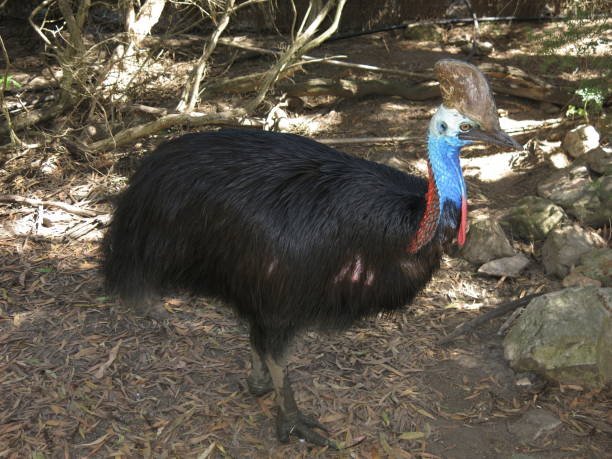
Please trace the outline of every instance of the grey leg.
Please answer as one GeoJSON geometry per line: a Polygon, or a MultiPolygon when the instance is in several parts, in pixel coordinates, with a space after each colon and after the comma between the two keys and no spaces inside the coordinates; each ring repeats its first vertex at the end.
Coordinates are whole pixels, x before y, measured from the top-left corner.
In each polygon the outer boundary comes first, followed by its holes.
{"type": "Polygon", "coordinates": [[[335,443],[312,429],[315,428],[328,432],[326,428],[318,422],[307,417],[300,412],[295,401],[290,382],[288,376],[288,372],[284,361],[278,361],[269,355],[265,357],[265,362],[268,368],[276,394],[278,407],[277,426],[277,434],[280,442],[289,442],[289,435],[295,435],[309,442],[319,446],[327,446],[337,449],[335,443]]]}
{"type": "Polygon", "coordinates": [[[259,397],[271,392],[274,388],[268,368],[257,351],[252,346],[251,351],[251,355],[252,369],[251,373],[247,379],[247,383],[250,393],[255,396],[259,397]]]}

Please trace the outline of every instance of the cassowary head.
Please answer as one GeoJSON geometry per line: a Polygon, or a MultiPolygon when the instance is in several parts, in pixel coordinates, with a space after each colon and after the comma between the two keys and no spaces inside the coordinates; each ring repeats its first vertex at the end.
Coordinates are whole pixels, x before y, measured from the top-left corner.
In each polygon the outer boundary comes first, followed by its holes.
{"type": "Polygon", "coordinates": [[[486,79],[477,67],[462,61],[450,59],[445,59],[437,62],[434,69],[437,78],[440,84],[443,102],[434,115],[429,126],[429,135],[444,141],[454,147],[460,147],[478,141],[484,142],[512,149],[522,149],[522,146],[508,135],[501,129],[494,99],[486,79]]]}

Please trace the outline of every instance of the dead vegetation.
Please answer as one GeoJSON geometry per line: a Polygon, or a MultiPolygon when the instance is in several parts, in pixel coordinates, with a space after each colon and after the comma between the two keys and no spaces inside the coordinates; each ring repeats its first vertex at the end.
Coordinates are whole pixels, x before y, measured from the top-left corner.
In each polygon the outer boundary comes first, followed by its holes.
{"type": "MultiPolygon", "coordinates": [[[[374,318],[345,333],[332,336],[305,335],[297,344],[291,366],[300,406],[331,428],[333,439],[353,447],[336,453],[296,442],[280,446],[274,437],[272,396],[255,399],[246,390],[249,350],[247,333],[227,309],[206,299],[174,298],[165,303],[173,318],[166,326],[139,317],[104,295],[98,273],[98,241],[111,209],[113,195],[123,187],[138,158],[162,140],[189,128],[211,124],[278,125],[279,120],[298,120],[309,135],[355,139],[369,136],[380,139],[369,146],[349,144],[341,149],[408,170],[421,170],[425,127],[436,98],[402,99],[394,92],[359,92],[362,87],[384,86],[383,78],[423,96],[429,70],[436,59],[460,52],[451,42],[442,46],[382,34],[329,43],[306,57],[309,47],[294,37],[293,46],[281,47],[276,37],[230,38],[243,48],[232,55],[222,36],[209,55],[210,40],[195,52],[185,51],[194,67],[161,54],[148,77],[159,78],[157,87],[138,100],[105,102],[83,73],[65,74],[57,65],[45,70],[40,55],[13,55],[11,68],[28,75],[23,81],[47,78],[41,86],[47,95],[54,87],[73,96],[58,96],[56,108],[29,106],[31,94],[6,90],[3,107],[18,99],[29,109],[10,113],[18,140],[2,154],[0,196],[0,457],[329,457],[507,457],[518,453],[540,458],[607,457],[612,446],[611,394],[540,382],[523,385],[501,357],[498,320],[442,348],[436,342],[482,309],[504,300],[555,288],[535,263],[520,279],[501,280],[478,276],[467,262],[449,256],[442,272],[412,306],[399,316],[374,318]],[[534,407],[545,408],[561,418],[562,426],[528,444],[518,444],[507,428],[534,407]],[[197,56],[207,56],[203,93],[181,84],[201,63],[197,56]],[[320,92],[300,92],[296,88],[310,88],[317,77],[330,83],[320,92]],[[235,96],[228,88],[249,83],[250,96],[235,96]],[[368,67],[334,65],[336,59],[368,67]],[[207,95],[189,109],[195,93],[207,95]],[[280,101],[280,93],[298,92],[280,101]],[[32,60],[37,61],[33,71],[25,71],[32,60]]],[[[490,155],[487,164],[473,164],[481,172],[497,160],[507,162],[508,176],[489,180],[475,172],[468,180],[474,212],[493,212],[532,190],[547,166],[543,155],[535,148],[519,158],[490,155]]],[[[500,51],[495,58],[500,109],[516,121],[526,120],[523,140],[553,137],[566,121],[545,112],[537,98],[516,98],[506,87],[518,62],[500,51]]],[[[561,86],[531,69],[520,77],[527,91],[547,94],[561,86]]],[[[511,41],[519,50],[524,30],[507,28],[499,41],[511,41]]],[[[326,36],[303,26],[302,35],[310,40],[326,36]]],[[[339,12],[343,2],[329,3],[327,12],[339,12]]],[[[90,48],[85,34],[85,56],[105,45],[90,48]]],[[[222,11],[212,32],[222,32],[222,11]]],[[[484,156],[480,150],[471,150],[468,158],[484,156]]],[[[101,57],[94,58],[93,68],[100,70],[101,57]]],[[[79,49],[78,39],[66,42],[79,49]]],[[[450,33],[469,34],[468,28],[450,33]]],[[[7,41],[9,51],[18,41],[7,41]]],[[[73,13],[79,26],[79,10],[73,13]]]]}

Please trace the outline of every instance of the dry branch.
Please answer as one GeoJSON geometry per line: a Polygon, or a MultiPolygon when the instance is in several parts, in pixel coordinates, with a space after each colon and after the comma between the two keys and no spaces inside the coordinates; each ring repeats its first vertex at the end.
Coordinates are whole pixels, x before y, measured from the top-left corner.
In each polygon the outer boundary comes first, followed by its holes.
{"type": "Polygon", "coordinates": [[[104,151],[109,150],[118,146],[129,144],[142,137],[153,134],[161,130],[180,125],[194,127],[218,124],[240,126],[259,126],[262,124],[257,121],[247,117],[247,112],[243,109],[235,109],[229,111],[207,114],[196,112],[176,114],[169,114],[158,119],[135,127],[123,130],[116,134],[112,137],[95,142],[89,145],[88,148],[93,151],[104,151]]]}
{"type": "Polygon", "coordinates": [[[198,60],[193,66],[191,76],[187,82],[182,94],[181,99],[177,107],[177,112],[189,112],[194,109],[200,94],[200,84],[206,75],[207,65],[210,58],[217,45],[218,40],[229,24],[230,17],[234,9],[235,0],[228,0],[226,4],[226,8],[220,21],[210,38],[202,50],[202,54],[198,60]]]}
{"type": "Polygon", "coordinates": [[[516,300],[504,303],[495,307],[494,309],[468,322],[463,324],[457,328],[451,333],[437,342],[441,345],[447,344],[462,335],[472,331],[474,329],[495,318],[500,317],[528,304],[533,299],[542,295],[540,294],[532,294],[516,300]]]}
{"type": "Polygon", "coordinates": [[[433,82],[422,83],[412,86],[408,86],[398,82],[382,80],[374,80],[364,81],[344,79],[327,79],[317,78],[289,87],[284,87],[287,95],[295,97],[302,96],[313,96],[330,95],[340,97],[362,97],[371,95],[394,96],[399,96],[411,100],[426,100],[440,96],[437,83],[433,82]]]}
{"type": "Polygon", "coordinates": [[[59,208],[67,212],[84,217],[95,217],[103,214],[106,212],[85,209],[69,204],[58,201],[50,201],[24,197],[16,195],[0,195],[0,202],[12,202],[26,204],[32,206],[42,206],[59,208]]]}

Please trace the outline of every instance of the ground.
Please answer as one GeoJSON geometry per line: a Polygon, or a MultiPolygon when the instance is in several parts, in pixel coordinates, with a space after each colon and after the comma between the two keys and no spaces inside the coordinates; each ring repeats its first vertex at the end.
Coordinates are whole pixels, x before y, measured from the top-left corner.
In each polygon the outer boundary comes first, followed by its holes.
{"type": "MultiPolygon", "coordinates": [[[[249,369],[249,345],[245,327],[222,305],[206,299],[169,298],[165,304],[172,316],[167,324],[145,319],[105,295],[100,278],[98,244],[105,219],[96,220],[83,237],[54,237],[53,227],[74,229],[84,218],[51,207],[3,203],[0,207],[4,228],[31,228],[25,233],[3,231],[0,244],[0,457],[323,457],[524,458],[610,458],[610,392],[542,382],[520,385],[526,376],[514,374],[503,357],[500,319],[444,347],[435,343],[452,329],[499,302],[525,294],[560,288],[557,282],[546,277],[537,261],[538,246],[517,242],[515,246],[533,258],[530,268],[518,279],[500,279],[477,276],[476,268],[453,253],[444,258],[443,268],[413,304],[394,316],[372,318],[346,332],[321,336],[311,331],[295,342],[290,367],[299,406],[329,427],[333,439],[349,447],[338,452],[305,444],[294,438],[286,445],[277,443],[274,433],[274,400],[272,394],[256,399],[247,392],[245,379],[249,369]],[[518,436],[512,426],[521,425],[523,415],[536,410],[547,410],[562,423],[534,439],[518,436]]],[[[13,194],[46,200],[69,202],[108,214],[113,195],[133,170],[136,160],[172,131],[96,159],[97,166],[76,161],[50,138],[49,146],[3,159],[1,194],[13,194]],[[51,157],[56,166],[47,174],[43,167],[51,157]]],[[[319,129],[307,134],[315,138],[414,135],[417,141],[344,146],[340,149],[410,171],[422,171],[426,122],[438,102],[414,102],[391,97],[373,97],[357,100],[307,99],[306,115],[319,115],[319,129]]],[[[498,214],[523,195],[532,194],[539,178],[551,170],[541,155],[519,153],[511,158],[498,151],[471,149],[465,155],[472,213],[498,214]],[[505,164],[498,176],[482,179],[495,162],[505,164]]],[[[396,34],[379,34],[330,43],[317,52],[347,55],[349,61],[413,70],[428,68],[440,57],[458,56],[456,47],[407,40],[396,34]]],[[[539,104],[500,97],[497,105],[510,116],[540,120],[548,117],[539,104]]],[[[491,34],[498,47],[493,59],[509,63],[522,38],[521,29],[491,34]]],[[[336,68],[319,66],[296,78],[339,75],[336,68]]],[[[536,57],[524,51],[524,69],[539,72],[536,57]]],[[[27,67],[33,56],[23,55],[13,65],[27,67]]],[[[537,135],[519,137],[524,143],[537,135]]]]}

